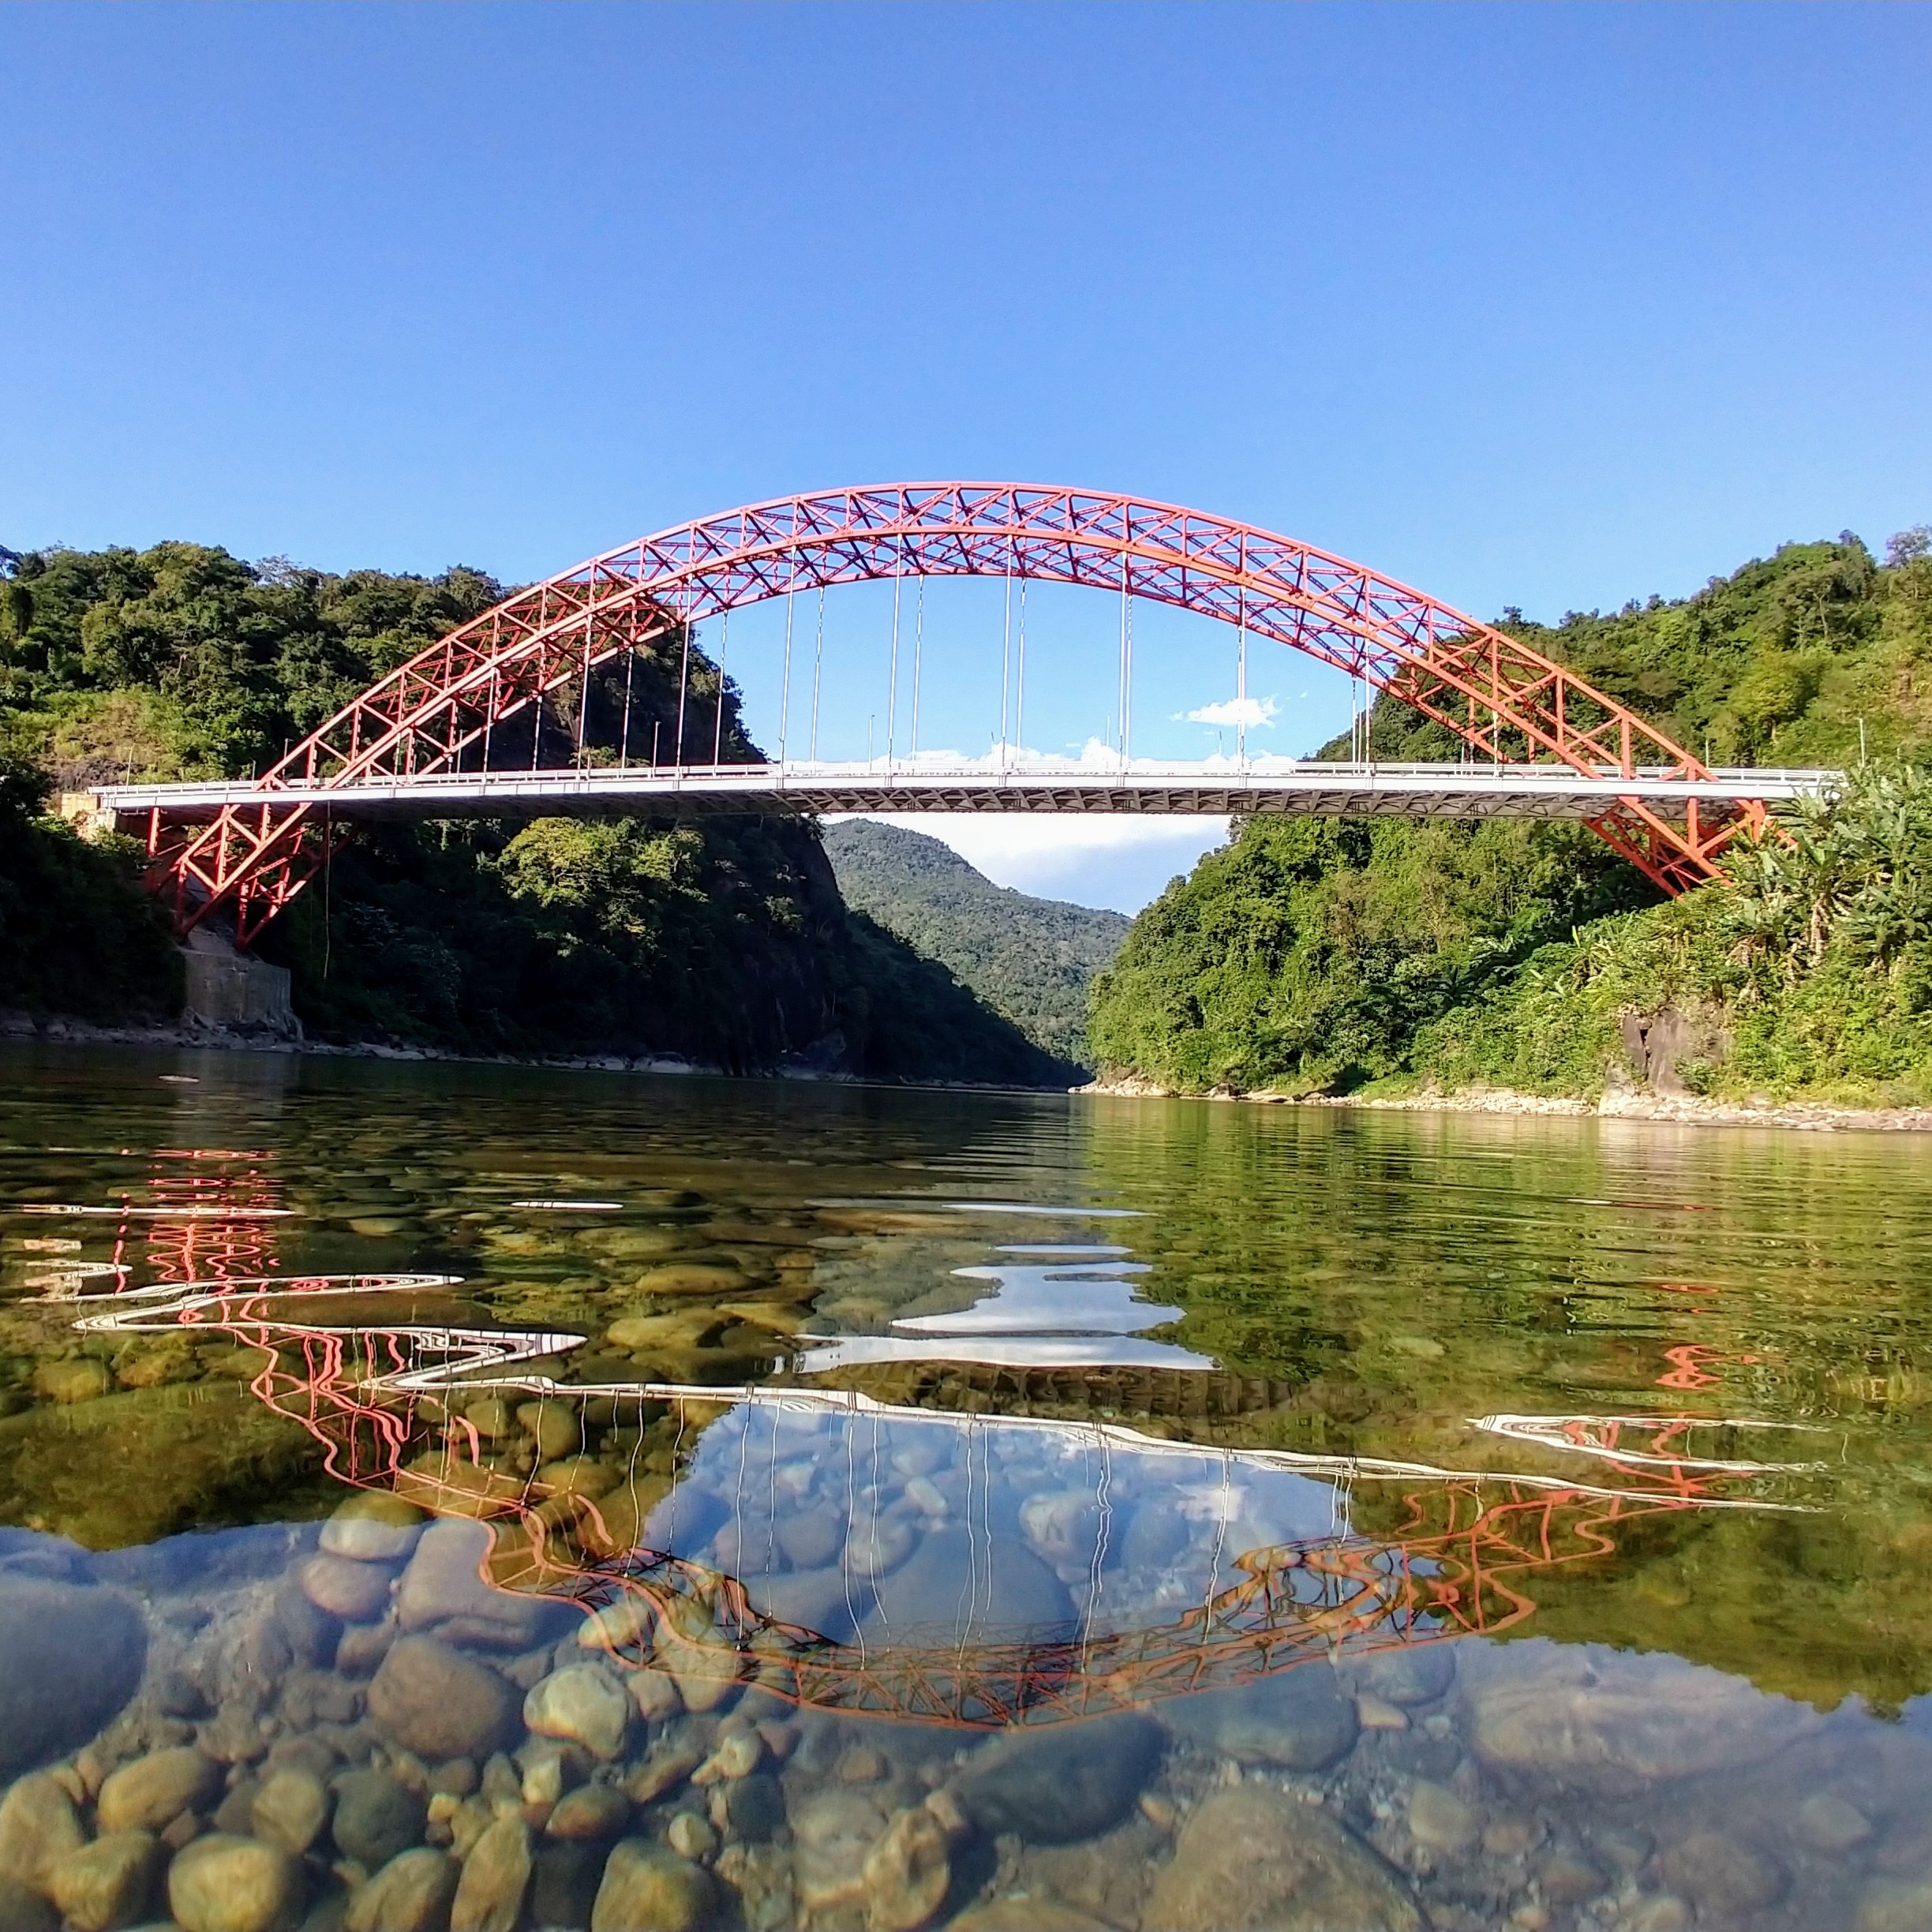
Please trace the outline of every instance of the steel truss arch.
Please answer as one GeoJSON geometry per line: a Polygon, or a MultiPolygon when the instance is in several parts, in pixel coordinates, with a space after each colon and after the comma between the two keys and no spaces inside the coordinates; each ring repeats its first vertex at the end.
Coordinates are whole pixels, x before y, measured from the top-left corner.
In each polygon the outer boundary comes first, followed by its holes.
{"type": "MultiPolygon", "coordinates": [[[[1389,578],[1306,544],[1234,520],[1123,494],[1009,483],[893,484],[788,496],[686,523],[611,551],[517,593],[390,672],[295,747],[258,781],[259,803],[228,806],[209,824],[150,823],[151,886],[170,896],[180,932],[223,908],[245,944],[313,878],[342,833],[324,806],[276,799],[291,784],[347,788],[368,779],[405,779],[459,766],[495,725],[618,653],[648,648],[703,619],[796,591],[901,576],[1006,576],[1103,588],[1205,615],[1328,663],[1446,726],[1485,759],[1544,758],[1593,776],[1656,769],[1690,781],[1712,777],[1702,762],[1622,705],[1518,639],[1389,578]]],[[[1589,822],[1601,837],[1673,895],[1714,876],[1724,848],[1762,808],[1705,811],[1691,798],[1681,820],[1631,796],[1589,822]]]]}

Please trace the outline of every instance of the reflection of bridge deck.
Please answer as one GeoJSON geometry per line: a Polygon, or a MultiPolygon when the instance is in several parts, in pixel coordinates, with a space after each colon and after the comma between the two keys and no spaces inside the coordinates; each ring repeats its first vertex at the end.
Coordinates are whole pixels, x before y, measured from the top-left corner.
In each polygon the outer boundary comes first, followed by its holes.
{"type": "Polygon", "coordinates": [[[1628,798],[1673,807],[1693,799],[1723,815],[1743,801],[1782,802],[1829,787],[1840,774],[1817,769],[1724,769],[1705,781],[1668,777],[1661,769],[1586,776],[1557,764],[1364,764],[1268,759],[1236,766],[1220,760],[1109,768],[1094,764],[949,769],[859,763],[604,767],[578,770],[462,772],[363,780],[337,787],[220,781],[103,787],[92,796],[93,809],[131,819],[159,811],[174,821],[212,820],[223,807],[309,805],[338,820],[617,814],[973,812],[1155,814],[1294,814],[1455,818],[1591,818],[1628,798]]]}

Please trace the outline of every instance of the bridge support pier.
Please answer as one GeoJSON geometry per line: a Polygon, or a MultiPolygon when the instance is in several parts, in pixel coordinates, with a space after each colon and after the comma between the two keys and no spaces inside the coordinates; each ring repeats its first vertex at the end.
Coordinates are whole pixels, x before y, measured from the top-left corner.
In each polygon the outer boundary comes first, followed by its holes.
{"type": "Polygon", "coordinates": [[[241,954],[223,936],[200,927],[191,930],[182,949],[186,977],[183,1017],[191,1024],[225,1032],[249,1033],[279,1040],[301,1040],[303,1030],[292,1009],[289,970],[241,954]]]}

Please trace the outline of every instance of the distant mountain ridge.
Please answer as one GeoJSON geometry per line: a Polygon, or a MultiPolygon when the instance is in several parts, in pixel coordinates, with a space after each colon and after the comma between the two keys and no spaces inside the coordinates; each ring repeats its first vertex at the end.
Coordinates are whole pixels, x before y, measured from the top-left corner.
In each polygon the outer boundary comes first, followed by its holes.
{"type": "Polygon", "coordinates": [[[824,825],[822,840],[845,901],[941,965],[1042,1049],[1082,1067],[1091,1065],[1084,1033],[1088,990],[1093,976],[1112,962],[1133,922],[1119,913],[1032,897],[996,885],[942,842],[927,835],[867,818],[824,825]]]}

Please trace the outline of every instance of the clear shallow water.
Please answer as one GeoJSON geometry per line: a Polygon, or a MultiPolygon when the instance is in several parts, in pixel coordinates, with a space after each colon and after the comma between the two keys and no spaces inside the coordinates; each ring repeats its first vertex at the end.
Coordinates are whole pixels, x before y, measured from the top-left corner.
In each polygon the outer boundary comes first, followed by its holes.
{"type": "Polygon", "coordinates": [[[279,1059],[13,1050],[0,1067],[0,1916],[113,1923],[754,1926],[1912,1926],[1932,1924],[1932,1661],[1920,1607],[1932,1551],[1924,1364],[1931,1219],[1916,1140],[834,1089],[279,1059]]]}

